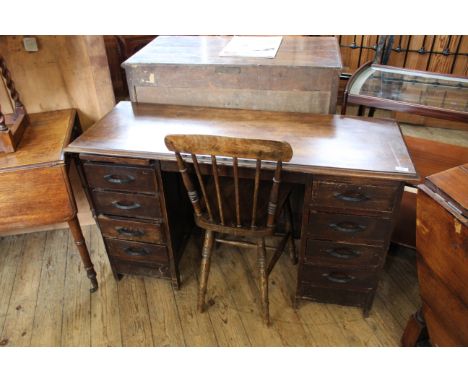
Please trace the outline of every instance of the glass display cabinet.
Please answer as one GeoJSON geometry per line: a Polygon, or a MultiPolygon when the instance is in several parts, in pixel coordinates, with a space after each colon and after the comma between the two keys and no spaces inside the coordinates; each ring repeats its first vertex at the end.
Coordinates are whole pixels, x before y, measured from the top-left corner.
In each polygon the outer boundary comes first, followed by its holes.
{"type": "Polygon", "coordinates": [[[341,114],[345,115],[348,103],[356,104],[360,106],[359,114],[363,114],[363,107],[378,108],[402,112],[414,113],[419,115],[456,121],[468,122],[468,78],[450,75],[406,69],[383,65],[373,64],[369,62],[359,68],[351,77],[345,90],[341,114]]]}

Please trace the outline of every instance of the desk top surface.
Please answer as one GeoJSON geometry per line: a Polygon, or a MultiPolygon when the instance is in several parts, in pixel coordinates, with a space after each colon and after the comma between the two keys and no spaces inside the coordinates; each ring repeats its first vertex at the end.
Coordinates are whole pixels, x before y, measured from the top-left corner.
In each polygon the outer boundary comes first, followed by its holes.
{"type": "Polygon", "coordinates": [[[339,47],[335,37],[312,37],[284,36],[275,58],[227,57],[218,56],[220,52],[232,38],[232,36],[159,36],[123,63],[124,67],[144,65],[157,65],[161,64],[172,65],[232,65],[245,66],[249,65],[260,66],[287,66],[337,69],[341,70],[342,65],[339,47]]]}
{"type": "Polygon", "coordinates": [[[64,150],[68,152],[167,160],[175,160],[174,154],[168,151],[164,143],[164,137],[169,134],[201,134],[277,140],[290,142],[293,150],[293,159],[282,167],[287,171],[306,173],[324,173],[332,175],[357,175],[390,179],[413,180],[418,178],[397,123],[387,120],[344,116],[213,108],[150,104],[134,104],[125,101],[119,103],[113,110],[89,129],[64,150]]]}
{"type": "Polygon", "coordinates": [[[48,166],[63,163],[63,150],[70,140],[71,133],[76,112],[73,108],[64,110],[28,114],[29,123],[25,130],[24,134],[16,151],[12,153],[0,153],[0,172],[11,171],[17,169],[48,166]]]}

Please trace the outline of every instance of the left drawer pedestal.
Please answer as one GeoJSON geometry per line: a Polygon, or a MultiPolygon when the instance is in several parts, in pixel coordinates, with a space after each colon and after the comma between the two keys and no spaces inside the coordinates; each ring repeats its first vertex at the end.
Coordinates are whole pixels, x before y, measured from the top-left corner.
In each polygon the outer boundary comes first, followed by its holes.
{"type": "Polygon", "coordinates": [[[165,205],[164,189],[159,166],[159,162],[139,159],[92,156],[81,154],[79,163],[80,174],[87,191],[87,195],[97,222],[102,233],[109,260],[114,276],[118,279],[125,274],[156,277],[170,279],[175,287],[179,287],[180,281],[178,266],[178,260],[179,256],[175,256],[172,247],[165,205]]]}

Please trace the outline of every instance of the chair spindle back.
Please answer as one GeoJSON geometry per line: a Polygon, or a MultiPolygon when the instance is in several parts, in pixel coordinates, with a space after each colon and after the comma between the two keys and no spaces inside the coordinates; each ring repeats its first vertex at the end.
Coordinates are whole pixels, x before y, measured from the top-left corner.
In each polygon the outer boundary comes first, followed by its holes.
{"type": "Polygon", "coordinates": [[[175,153],[179,170],[186,188],[196,216],[201,218],[206,214],[207,219],[212,223],[224,226],[228,223],[225,218],[225,197],[223,200],[217,157],[227,158],[232,161],[234,189],[235,219],[234,225],[238,228],[248,228],[253,229],[257,228],[258,210],[262,161],[272,161],[276,163],[274,175],[269,197],[266,225],[270,228],[274,227],[281,179],[282,162],[288,162],[292,156],[292,149],[289,143],[276,141],[203,135],[168,135],[165,139],[166,147],[175,153]],[[251,217],[249,227],[243,227],[241,220],[241,209],[239,177],[239,159],[246,159],[255,160],[255,173],[251,217]],[[215,207],[210,204],[210,198],[197,155],[211,156],[211,173],[214,183],[216,199],[215,207]],[[196,189],[189,174],[187,165],[183,158],[181,153],[185,153],[190,155],[204,202],[204,204],[201,203],[196,189]],[[215,211],[216,207],[219,217],[219,221],[215,221],[215,211]]]}

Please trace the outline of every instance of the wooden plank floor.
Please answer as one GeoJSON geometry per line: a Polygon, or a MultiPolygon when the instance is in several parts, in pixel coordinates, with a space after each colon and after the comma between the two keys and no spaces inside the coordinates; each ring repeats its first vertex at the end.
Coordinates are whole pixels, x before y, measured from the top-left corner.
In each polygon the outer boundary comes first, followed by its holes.
{"type": "Polygon", "coordinates": [[[420,305],[415,266],[415,253],[407,249],[388,256],[374,305],[369,318],[364,319],[358,308],[303,302],[297,311],[291,308],[296,280],[296,269],[286,256],[282,256],[270,278],[270,308],[272,326],[268,328],[262,324],[257,304],[257,290],[254,277],[255,251],[222,245],[215,252],[210,275],[207,297],[209,307],[205,313],[199,314],[196,310],[199,252],[196,237],[191,237],[181,262],[182,288],[175,291],[167,280],[127,276],[117,283],[113,278],[99,231],[95,225],[83,227],[85,238],[98,274],[100,285],[98,292],[90,295],[88,280],[68,230],[64,229],[12,236],[0,237],[0,345],[5,346],[398,346],[407,319],[420,305]]]}

